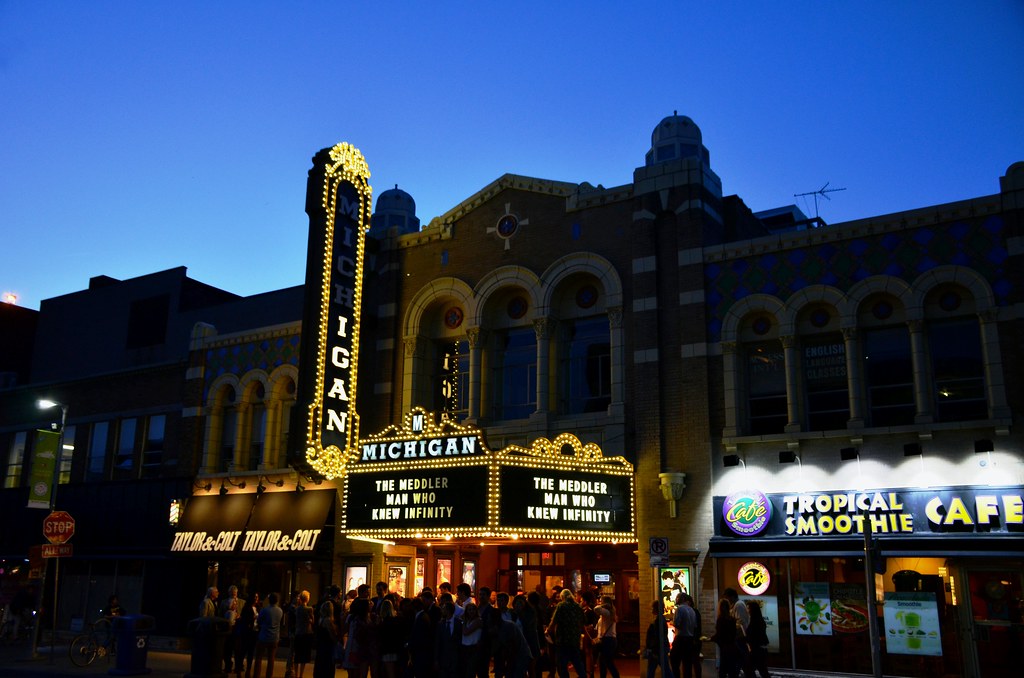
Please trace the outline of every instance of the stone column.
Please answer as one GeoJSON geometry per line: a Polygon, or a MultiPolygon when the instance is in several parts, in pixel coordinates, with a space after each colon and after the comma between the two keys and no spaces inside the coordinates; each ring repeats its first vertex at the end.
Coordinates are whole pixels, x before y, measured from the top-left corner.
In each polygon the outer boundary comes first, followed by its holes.
{"type": "Polygon", "coordinates": [[[608,308],[610,336],[610,401],[608,412],[609,416],[622,416],[624,412],[624,375],[625,367],[624,344],[623,313],[621,305],[608,308]]]}
{"type": "Polygon", "coordinates": [[[419,363],[422,358],[422,339],[416,335],[404,338],[404,355],[402,401],[402,413],[409,412],[416,403],[414,403],[414,396],[418,392],[420,367],[419,363]]]}
{"type": "Polygon", "coordinates": [[[536,373],[536,405],[535,412],[544,414],[550,410],[549,403],[549,369],[550,349],[549,338],[554,322],[547,317],[534,319],[533,326],[536,337],[536,354],[537,358],[536,373]]]}
{"type": "Polygon", "coordinates": [[[849,413],[848,428],[863,428],[864,422],[863,382],[862,363],[858,359],[860,350],[857,329],[852,327],[842,328],[843,333],[849,397],[849,413]]]}
{"type": "Polygon", "coordinates": [[[986,391],[986,396],[988,400],[990,418],[995,419],[1011,418],[1012,414],[1007,402],[999,341],[998,322],[998,309],[990,309],[979,313],[981,337],[982,356],[983,360],[986,391]]]}
{"type": "Polygon", "coordinates": [[[932,380],[927,361],[927,352],[924,331],[924,322],[920,320],[908,320],[907,324],[910,336],[911,352],[914,387],[915,413],[915,423],[929,423],[933,421],[931,406],[932,380]]]}
{"type": "Polygon", "coordinates": [[[725,425],[723,431],[723,437],[729,438],[738,436],[738,412],[741,406],[737,401],[739,375],[737,371],[737,357],[738,345],[736,341],[721,342],[723,362],[723,378],[725,413],[725,425]]]}
{"type": "Polygon", "coordinates": [[[797,339],[793,334],[780,337],[784,352],[785,374],[787,397],[787,414],[788,422],[784,428],[785,432],[797,432],[801,430],[799,396],[799,361],[797,349],[797,339]]]}
{"type": "Polygon", "coordinates": [[[481,403],[481,368],[482,360],[481,329],[477,327],[467,328],[467,339],[470,351],[468,408],[467,421],[473,424],[479,420],[481,403]]]}

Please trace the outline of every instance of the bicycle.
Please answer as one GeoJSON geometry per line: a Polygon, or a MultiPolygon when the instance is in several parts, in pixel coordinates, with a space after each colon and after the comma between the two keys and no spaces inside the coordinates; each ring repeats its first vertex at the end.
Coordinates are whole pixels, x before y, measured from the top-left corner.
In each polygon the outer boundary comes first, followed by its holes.
{"type": "Polygon", "coordinates": [[[77,666],[84,667],[89,665],[99,657],[107,656],[109,662],[109,656],[113,654],[114,648],[114,636],[110,619],[105,617],[101,617],[91,624],[88,631],[73,638],[69,647],[70,660],[77,666]]]}

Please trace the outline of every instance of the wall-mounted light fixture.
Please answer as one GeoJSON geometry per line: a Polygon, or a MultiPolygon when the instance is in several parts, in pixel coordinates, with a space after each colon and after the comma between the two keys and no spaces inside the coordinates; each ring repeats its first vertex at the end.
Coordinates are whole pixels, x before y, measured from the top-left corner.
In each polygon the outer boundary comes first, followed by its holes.
{"type": "Polygon", "coordinates": [[[859,450],[854,447],[846,447],[840,449],[840,457],[841,461],[849,461],[854,460],[859,458],[859,450]]]}
{"type": "Polygon", "coordinates": [[[681,472],[666,472],[659,474],[661,490],[664,498],[669,503],[670,517],[677,518],[677,503],[682,497],[685,486],[685,480],[686,474],[681,472]]]}
{"type": "Polygon", "coordinates": [[[802,466],[802,463],[799,456],[794,450],[783,450],[778,453],[779,461],[780,464],[786,464],[795,462],[802,466]]]}
{"type": "Polygon", "coordinates": [[[724,467],[730,467],[741,466],[745,468],[745,461],[737,454],[732,454],[728,455],[724,455],[722,458],[722,463],[724,467]]]}
{"type": "Polygon", "coordinates": [[[228,494],[230,490],[228,488],[225,484],[225,479],[228,485],[241,489],[245,489],[247,483],[243,480],[237,483],[233,482],[230,478],[231,477],[227,477],[222,480],[219,492],[221,496],[228,494]]]}
{"type": "Polygon", "coordinates": [[[974,452],[977,453],[991,452],[995,450],[994,449],[993,441],[989,439],[980,439],[974,441],[974,452]]]}
{"type": "Polygon", "coordinates": [[[194,480],[194,489],[200,489],[204,490],[208,492],[212,489],[212,484],[209,480],[205,484],[201,484],[198,478],[194,480]]]}
{"type": "Polygon", "coordinates": [[[284,483],[284,479],[279,479],[276,481],[271,481],[265,476],[260,476],[256,490],[257,494],[261,494],[265,492],[267,488],[263,483],[264,479],[268,483],[272,484],[278,487],[283,487],[284,483]]]}
{"type": "Polygon", "coordinates": [[[904,444],[903,449],[904,457],[918,456],[922,456],[923,452],[921,444],[917,442],[913,442],[904,444]]]}

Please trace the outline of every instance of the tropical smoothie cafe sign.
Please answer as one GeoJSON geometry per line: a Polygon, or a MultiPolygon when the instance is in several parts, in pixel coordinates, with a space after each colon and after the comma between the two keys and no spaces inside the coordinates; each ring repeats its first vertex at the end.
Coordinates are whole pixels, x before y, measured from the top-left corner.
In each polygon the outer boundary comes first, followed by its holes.
{"type": "Polygon", "coordinates": [[[789,538],[837,537],[863,535],[868,524],[873,534],[911,536],[952,534],[958,536],[1024,534],[1024,487],[998,488],[883,489],[863,492],[820,492],[789,494],[765,494],[756,490],[740,491],[714,500],[716,538],[782,537],[789,538]]]}
{"type": "Polygon", "coordinates": [[[511,446],[495,453],[487,448],[479,430],[460,425],[443,414],[439,420],[417,407],[404,417],[402,426],[394,426],[361,441],[358,457],[346,466],[342,529],[349,535],[382,538],[436,538],[459,537],[558,538],[618,541],[635,540],[633,466],[622,457],[605,457],[597,444],[584,444],[572,434],[564,433],[552,440],[538,439],[529,448],[511,446]]]}

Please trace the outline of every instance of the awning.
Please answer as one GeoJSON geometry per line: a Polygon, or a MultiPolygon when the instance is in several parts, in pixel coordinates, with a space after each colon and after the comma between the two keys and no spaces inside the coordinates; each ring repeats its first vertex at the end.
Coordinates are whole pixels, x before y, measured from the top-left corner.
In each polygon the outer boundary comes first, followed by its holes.
{"type": "Polygon", "coordinates": [[[209,555],[229,553],[235,550],[240,536],[245,529],[253,509],[256,497],[255,493],[236,493],[222,496],[218,495],[192,496],[185,504],[182,516],[172,537],[171,552],[200,555],[209,555]]]}
{"type": "Polygon", "coordinates": [[[191,498],[185,506],[183,516],[173,537],[171,553],[214,557],[235,555],[311,556],[323,544],[331,544],[329,514],[335,503],[337,493],[333,490],[310,490],[303,492],[292,491],[200,496],[191,498]]]}
{"type": "MultiPolygon", "coordinates": [[[[877,537],[878,553],[883,557],[915,556],[922,557],[1024,557],[1024,536],[1004,535],[987,537],[946,535],[939,537],[877,537]]],[[[713,557],[801,557],[830,556],[853,557],[863,556],[863,538],[832,539],[803,537],[786,539],[747,539],[713,538],[709,544],[709,555],[713,557]]]]}
{"type": "Polygon", "coordinates": [[[304,492],[267,492],[258,497],[239,550],[244,553],[308,553],[314,551],[327,531],[328,516],[335,503],[336,491],[332,490],[308,490],[304,492]]]}

